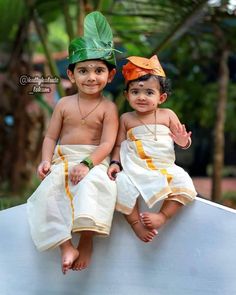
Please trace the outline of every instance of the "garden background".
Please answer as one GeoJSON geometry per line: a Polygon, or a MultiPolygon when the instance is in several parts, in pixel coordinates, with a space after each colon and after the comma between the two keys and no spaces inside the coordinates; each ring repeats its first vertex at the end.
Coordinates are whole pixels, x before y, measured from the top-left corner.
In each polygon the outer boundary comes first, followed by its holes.
{"type": "Polygon", "coordinates": [[[121,68],[127,56],[136,55],[147,57],[157,54],[167,75],[172,81],[172,94],[164,105],[173,109],[187,128],[193,132],[191,149],[185,150],[176,148],[177,162],[187,170],[193,179],[200,196],[236,209],[236,126],[235,122],[236,108],[236,41],[235,37],[236,23],[236,1],[160,0],[89,0],[0,0],[0,155],[0,210],[24,203],[39,183],[36,174],[36,168],[39,162],[43,137],[52,111],[56,103],[63,95],[76,92],[66,76],[67,60],[67,46],[73,38],[83,34],[83,19],[89,12],[97,10],[103,13],[112,27],[115,47],[122,53],[117,54],[118,72],[113,82],[106,90],[106,94],[117,104],[120,114],[126,111],[130,108],[122,95],[124,82],[121,75],[121,68]],[[39,81],[49,77],[50,83],[39,81]]]}

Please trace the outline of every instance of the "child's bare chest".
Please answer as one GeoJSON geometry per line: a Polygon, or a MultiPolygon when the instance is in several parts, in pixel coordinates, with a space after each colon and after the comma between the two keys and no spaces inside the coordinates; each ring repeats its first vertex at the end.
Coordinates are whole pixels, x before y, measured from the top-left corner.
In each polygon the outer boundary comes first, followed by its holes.
{"type": "Polygon", "coordinates": [[[154,124],[165,125],[166,127],[170,127],[170,119],[168,114],[164,111],[157,111],[155,116],[155,114],[146,118],[141,118],[136,115],[133,113],[126,119],[127,131],[128,129],[136,127],[140,125],[156,125],[154,124]]]}
{"type": "Polygon", "coordinates": [[[89,106],[86,110],[85,107],[83,113],[79,110],[78,106],[76,104],[72,107],[68,108],[64,110],[63,117],[63,125],[64,127],[68,126],[72,128],[74,127],[77,128],[79,127],[85,129],[98,129],[102,128],[103,120],[103,113],[101,109],[93,110],[95,111],[91,112],[89,106]]]}

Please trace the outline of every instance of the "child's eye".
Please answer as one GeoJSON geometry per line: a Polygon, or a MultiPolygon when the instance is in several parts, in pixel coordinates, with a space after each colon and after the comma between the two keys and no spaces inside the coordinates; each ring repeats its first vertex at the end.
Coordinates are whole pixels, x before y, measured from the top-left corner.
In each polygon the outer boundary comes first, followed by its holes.
{"type": "Polygon", "coordinates": [[[136,90],[132,90],[129,92],[133,95],[137,95],[138,93],[138,91],[136,90]]]}
{"type": "Polygon", "coordinates": [[[155,93],[152,91],[147,91],[147,95],[153,95],[155,93]]]}
{"type": "Polygon", "coordinates": [[[78,73],[81,74],[85,74],[86,73],[86,69],[81,68],[81,69],[78,70],[78,73]]]}
{"type": "Polygon", "coordinates": [[[96,71],[97,74],[100,74],[106,71],[105,70],[104,68],[97,68],[96,71]]]}

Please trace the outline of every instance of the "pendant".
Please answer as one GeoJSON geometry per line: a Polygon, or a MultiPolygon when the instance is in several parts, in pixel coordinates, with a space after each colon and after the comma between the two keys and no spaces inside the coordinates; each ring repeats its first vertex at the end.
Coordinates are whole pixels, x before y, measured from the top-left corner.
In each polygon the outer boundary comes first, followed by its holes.
{"type": "Polygon", "coordinates": [[[83,125],[87,124],[86,123],[85,119],[81,119],[81,124],[83,125]]]}

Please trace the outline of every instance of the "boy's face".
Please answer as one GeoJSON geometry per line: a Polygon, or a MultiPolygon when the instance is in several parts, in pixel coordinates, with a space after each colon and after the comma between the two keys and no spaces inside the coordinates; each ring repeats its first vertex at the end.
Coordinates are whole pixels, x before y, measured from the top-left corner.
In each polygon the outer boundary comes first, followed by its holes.
{"type": "Polygon", "coordinates": [[[80,62],[75,65],[75,68],[73,74],[69,69],[67,72],[68,76],[73,84],[75,82],[80,92],[86,94],[91,94],[90,95],[99,93],[104,89],[107,84],[111,82],[117,70],[113,69],[110,73],[106,65],[103,61],[97,60],[87,60],[89,61],[80,62]]]}
{"type": "Polygon", "coordinates": [[[157,108],[159,104],[163,103],[166,99],[168,94],[164,93],[160,94],[160,85],[158,81],[154,77],[150,77],[148,80],[144,81],[131,82],[129,85],[128,91],[126,93],[127,100],[128,100],[131,107],[138,112],[143,113],[153,111],[157,108]]]}

